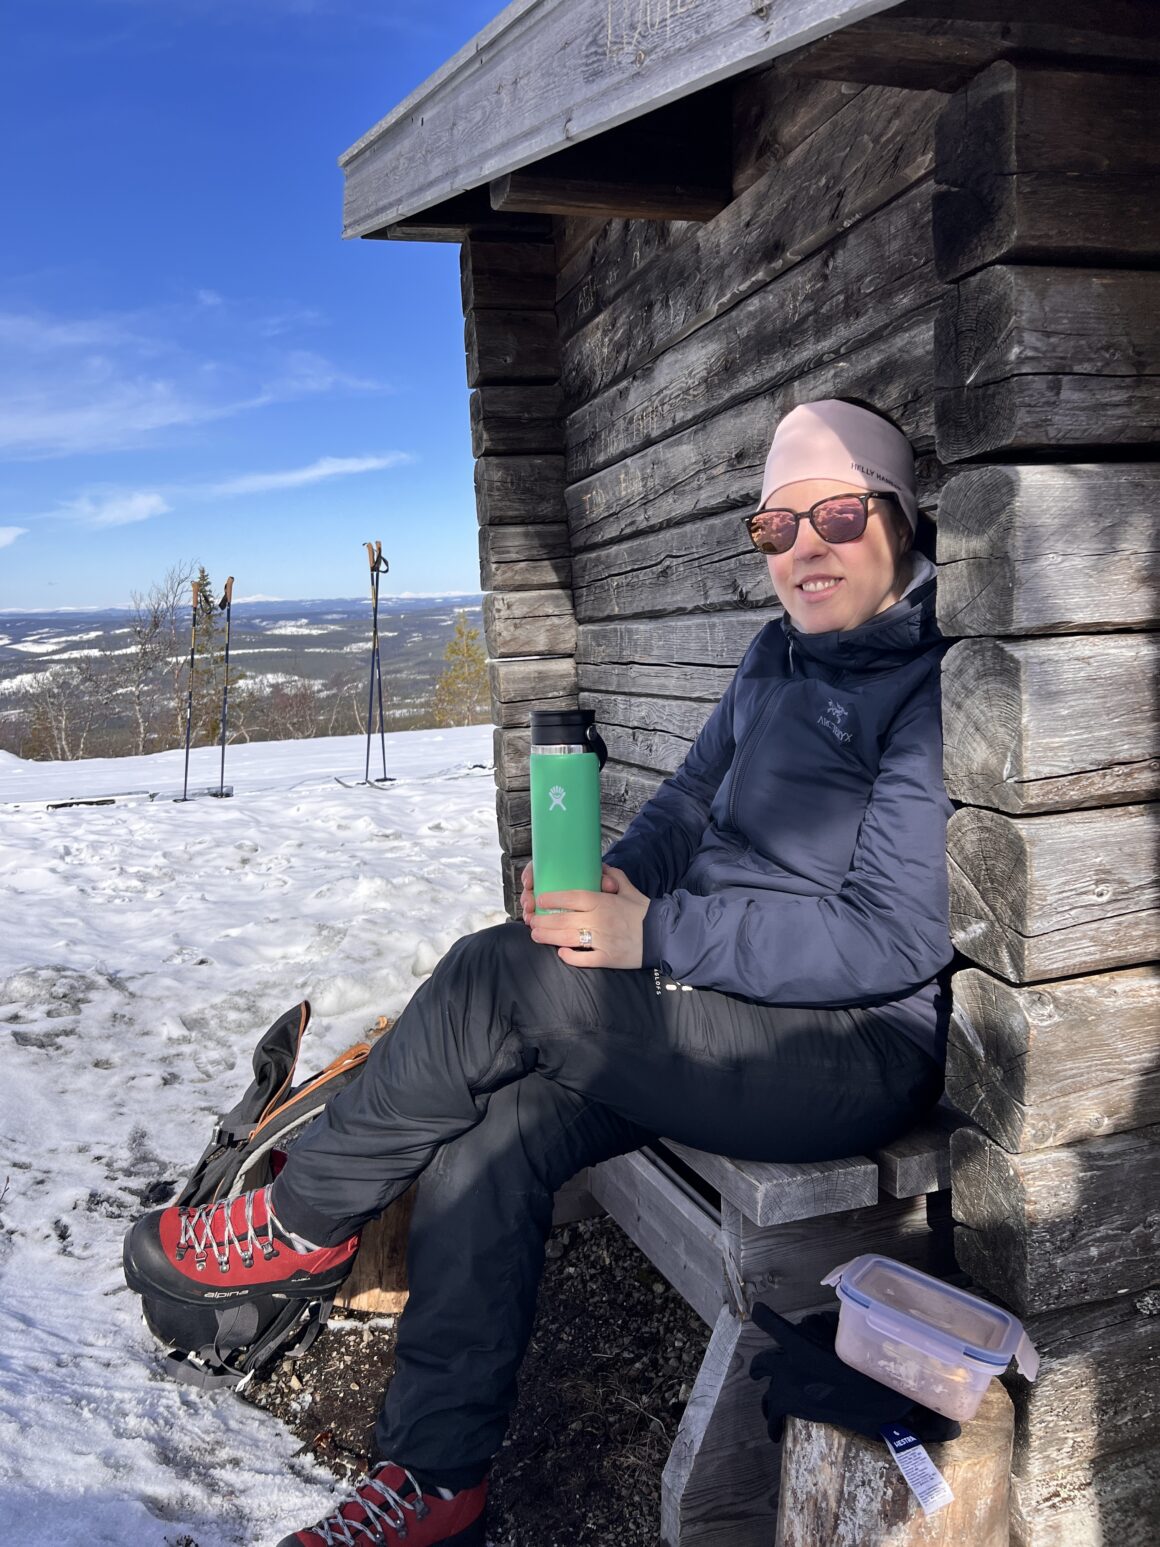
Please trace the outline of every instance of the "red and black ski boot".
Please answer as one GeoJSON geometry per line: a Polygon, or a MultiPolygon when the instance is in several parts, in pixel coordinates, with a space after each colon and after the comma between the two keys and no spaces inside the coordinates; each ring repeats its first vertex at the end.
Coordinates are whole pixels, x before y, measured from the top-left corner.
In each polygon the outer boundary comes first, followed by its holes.
{"type": "Polygon", "coordinates": [[[162,1294],[190,1304],[231,1305],[262,1295],[330,1296],[348,1276],[361,1238],[358,1232],[336,1246],[300,1249],[271,1215],[268,1202],[268,1186],[211,1204],[185,1207],[177,1205],[150,1212],[131,1227],[124,1241],[124,1270],[128,1285],[141,1295],[162,1294]]]}
{"type": "Polygon", "coordinates": [[[409,1472],[392,1462],[379,1463],[351,1499],[317,1524],[282,1538],[276,1547],[484,1547],[487,1480],[451,1495],[446,1490],[424,1491],[409,1472]]]}

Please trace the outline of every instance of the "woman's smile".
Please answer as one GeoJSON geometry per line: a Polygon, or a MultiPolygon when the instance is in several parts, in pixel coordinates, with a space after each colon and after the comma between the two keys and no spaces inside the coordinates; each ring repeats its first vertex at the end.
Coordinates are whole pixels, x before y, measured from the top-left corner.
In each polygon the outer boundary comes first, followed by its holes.
{"type": "MultiPolygon", "coordinates": [[[[799,522],[793,546],[786,552],[767,555],[768,569],[776,594],[795,625],[807,633],[852,630],[898,600],[909,576],[909,529],[903,534],[904,519],[892,520],[888,503],[872,501],[862,536],[840,544],[829,545],[806,519],[799,522]]],[[[847,491],[848,485],[838,479],[799,480],[767,494],[766,505],[776,500],[793,509],[806,510],[816,500],[847,491]]]]}

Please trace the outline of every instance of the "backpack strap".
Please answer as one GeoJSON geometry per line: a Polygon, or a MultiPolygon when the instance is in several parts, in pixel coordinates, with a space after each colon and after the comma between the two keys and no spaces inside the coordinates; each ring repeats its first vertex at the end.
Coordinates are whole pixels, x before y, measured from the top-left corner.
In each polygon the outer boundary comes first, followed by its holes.
{"type": "Polygon", "coordinates": [[[269,1112],[276,1107],[290,1088],[298,1058],[302,1039],[308,1025],[311,1011],[308,1000],[284,1013],[263,1036],[255,1049],[252,1062],[254,1079],[239,1102],[220,1119],[216,1136],[218,1143],[244,1141],[269,1112]]]}
{"type": "Polygon", "coordinates": [[[213,1340],[188,1351],[172,1345],[163,1359],[163,1367],[168,1377],[202,1389],[240,1389],[265,1371],[278,1358],[298,1359],[307,1352],[328,1320],[334,1304],[334,1296],[324,1299],[286,1299],[276,1316],[263,1329],[260,1324],[272,1301],[252,1301],[217,1311],[217,1329],[213,1340]]]}
{"type": "Polygon", "coordinates": [[[337,1081],[345,1084],[349,1076],[358,1070],[368,1057],[371,1047],[369,1043],[359,1042],[338,1055],[321,1071],[287,1096],[283,1101],[268,1108],[247,1137],[257,1140],[263,1129],[275,1123],[280,1124],[298,1108],[316,1104],[321,1108],[329,1098],[330,1093],[324,1088],[337,1081]]]}

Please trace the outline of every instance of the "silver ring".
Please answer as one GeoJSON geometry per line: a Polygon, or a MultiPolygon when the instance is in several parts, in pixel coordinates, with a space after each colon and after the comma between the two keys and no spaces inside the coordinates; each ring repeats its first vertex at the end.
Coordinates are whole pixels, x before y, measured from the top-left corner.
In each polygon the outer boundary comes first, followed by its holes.
{"type": "Polygon", "coordinates": [[[593,940],[592,932],[586,928],[579,929],[579,948],[592,948],[593,940]]]}

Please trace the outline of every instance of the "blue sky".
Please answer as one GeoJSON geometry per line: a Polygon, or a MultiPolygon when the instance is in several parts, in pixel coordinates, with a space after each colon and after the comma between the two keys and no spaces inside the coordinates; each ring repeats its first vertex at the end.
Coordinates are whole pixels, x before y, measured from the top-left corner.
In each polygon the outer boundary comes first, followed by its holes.
{"type": "Polygon", "coordinates": [[[382,540],[392,593],[479,589],[457,245],[342,241],[339,154],[498,13],[498,0],[439,7],[417,0],[6,0],[0,28],[0,609],[119,605],[183,559],[204,562],[215,582],[236,575],[236,596],[362,596],[365,586],[364,540],[382,540]]]}

